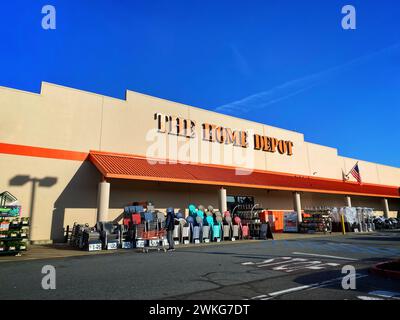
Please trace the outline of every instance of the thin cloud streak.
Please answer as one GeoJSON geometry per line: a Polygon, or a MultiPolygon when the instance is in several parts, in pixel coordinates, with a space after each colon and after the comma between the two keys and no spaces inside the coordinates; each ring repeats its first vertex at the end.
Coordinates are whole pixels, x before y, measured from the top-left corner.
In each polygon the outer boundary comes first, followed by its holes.
{"type": "Polygon", "coordinates": [[[347,69],[364,63],[375,57],[391,52],[400,48],[400,42],[368,54],[359,57],[342,64],[322,71],[289,81],[265,91],[257,93],[236,101],[215,108],[215,111],[227,113],[245,113],[255,109],[259,109],[295,96],[312,88],[331,77],[347,70],[347,69]]]}
{"type": "Polygon", "coordinates": [[[232,44],[231,47],[232,52],[234,61],[239,71],[245,76],[250,76],[251,72],[251,70],[247,61],[245,58],[236,46],[232,44]]]}

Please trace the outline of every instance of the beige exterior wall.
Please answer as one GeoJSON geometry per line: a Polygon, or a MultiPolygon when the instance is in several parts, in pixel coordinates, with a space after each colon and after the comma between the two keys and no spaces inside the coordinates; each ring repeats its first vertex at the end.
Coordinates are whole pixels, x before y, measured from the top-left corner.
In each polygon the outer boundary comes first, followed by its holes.
{"type": "Polygon", "coordinates": [[[100,145],[100,137],[102,118],[102,97],[93,94],[44,83],[40,95],[0,87],[0,110],[1,122],[0,141],[3,142],[16,144],[77,151],[86,151],[90,149],[98,149],[100,145]]]}
{"type": "MultiPolygon", "coordinates": [[[[157,139],[164,142],[163,149],[157,155],[162,158],[176,159],[189,161],[248,167],[257,169],[327,178],[342,179],[342,170],[347,173],[357,160],[339,156],[336,149],[305,142],[303,134],[253,122],[133,92],[127,91],[126,100],[121,100],[46,83],[42,83],[41,95],[0,87],[0,116],[3,122],[0,134],[0,141],[8,143],[87,152],[91,150],[98,150],[143,155],[147,155],[152,146],[157,139]],[[243,130],[294,142],[292,156],[253,150],[252,134],[248,139],[250,146],[246,148],[202,141],[201,126],[204,122],[234,129],[243,130]],[[190,119],[196,121],[196,132],[198,139],[190,139],[156,132],[156,122],[153,115],[158,112],[190,119]],[[240,163],[240,159],[246,159],[245,163],[240,163]],[[182,148],[185,144],[188,149],[182,148]]],[[[360,160],[359,164],[364,182],[396,186],[400,186],[400,169],[360,160]]]]}
{"type": "Polygon", "coordinates": [[[393,167],[377,164],[378,174],[378,176],[380,184],[392,185],[399,186],[400,178],[400,168],[395,168],[398,170],[394,170],[393,167]]]}
{"type": "Polygon", "coordinates": [[[72,225],[74,221],[86,222],[91,223],[96,214],[97,200],[97,185],[100,180],[100,176],[94,166],[88,162],[41,158],[0,154],[0,166],[2,173],[0,177],[0,187],[2,191],[7,190],[17,197],[22,207],[22,216],[34,216],[34,226],[30,229],[34,240],[46,240],[51,239],[58,240],[62,239],[64,225],[72,225]],[[43,185],[40,181],[45,178],[51,178],[52,183],[43,185]],[[35,178],[36,179],[34,195],[32,191],[35,178]]]}
{"type": "MultiPolygon", "coordinates": [[[[5,143],[86,152],[97,150],[143,155],[147,154],[155,138],[165,142],[166,150],[159,150],[159,157],[189,161],[220,164],[336,179],[342,179],[342,170],[348,172],[357,160],[339,156],[336,149],[305,142],[302,134],[228,116],[129,91],[125,100],[121,100],[50,84],[42,83],[41,95],[0,87],[0,143],[5,143]],[[209,123],[239,130],[247,130],[251,133],[247,149],[202,141],[201,123],[209,123]],[[196,133],[198,140],[157,133],[154,116],[156,112],[182,117],[196,121],[196,133]],[[252,133],[293,141],[293,156],[253,150],[252,133]],[[238,159],[252,160],[241,163],[238,159]]],[[[94,224],[96,220],[97,190],[100,175],[91,163],[85,162],[0,154],[0,191],[7,190],[14,194],[21,201],[24,216],[31,214],[32,179],[55,178],[53,186],[37,186],[33,207],[35,217],[34,240],[61,240],[64,226],[77,222],[94,224]],[[31,180],[22,184],[22,176],[26,176],[31,180]]],[[[189,203],[218,206],[218,187],[177,184],[123,181],[111,181],[110,218],[117,218],[121,213],[123,206],[135,200],[153,200],[157,208],[164,209],[169,206],[185,209],[189,203]]],[[[292,192],[228,188],[228,194],[253,195],[261,206],[273,210],[293,210],[292,192]]],[[[364,182],[396,186],[400,186],[400,168],[359,161],[360,169],[364,182]]],[[[302,193],[302,207],[321,205],[344,206],[343,195],[327,195],[302,193]]],[[[380,198],[352,198],[354,206],[367,206],[382,210],[380,198]]],[[[389,204],[393,214],[400,209],[398,199],[390,199],[389,204]]]]}
{"type": "Polygon", "coordinates": [[[309,171],[311,176],[323,177],[328,178],[342,180],[342,164],[339,158],[337,153],[337,149],[332,148],[310,143],[306,143],[305,146],[307,150],[307,154],[310,171],[309,171]]]}

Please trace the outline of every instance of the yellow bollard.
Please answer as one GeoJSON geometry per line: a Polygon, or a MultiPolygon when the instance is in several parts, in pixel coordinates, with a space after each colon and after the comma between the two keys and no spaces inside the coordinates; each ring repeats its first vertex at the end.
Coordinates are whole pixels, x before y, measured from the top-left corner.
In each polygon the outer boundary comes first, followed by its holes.
{"type": "Polygon", "coordinates": [[[341,218],[342,232],[343,236],[344,235],[346,234],[345,227],[344,219],[344,215],[342,213],[341,218]]]}

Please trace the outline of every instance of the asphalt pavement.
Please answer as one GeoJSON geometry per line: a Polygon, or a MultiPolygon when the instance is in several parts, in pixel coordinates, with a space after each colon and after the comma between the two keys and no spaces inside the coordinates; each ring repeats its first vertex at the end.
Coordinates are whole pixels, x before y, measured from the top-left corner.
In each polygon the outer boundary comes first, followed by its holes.
{"type": "Polygon", "coordinates": [[[329,299],[342,300],[396,300],[400,299],[400,280],[393,280],[369,273],[368,268],[379,262],[400,257],[400,231],[388,231],[369,234],[353,233],[342,236],[331,236],[290,240],[269,240],[256,242],[183,248],[179,248],[174,252],[161,252],[139,253],[133,250],[109,255],[90,255],[16,262],[5,262],[0,264],[0,299],[117,299],[151,299],[192,300],[196,299],[217,300],[329,299]],[[46,290],[42,289],[42,268],[46,265],[54,266],[56,273],[56,290],[46,290]],[[355,268],[355,288],[347,290],[343,289],[342,282],[345,275],[342,270],[346,266],[347,270],[355,268]]]}

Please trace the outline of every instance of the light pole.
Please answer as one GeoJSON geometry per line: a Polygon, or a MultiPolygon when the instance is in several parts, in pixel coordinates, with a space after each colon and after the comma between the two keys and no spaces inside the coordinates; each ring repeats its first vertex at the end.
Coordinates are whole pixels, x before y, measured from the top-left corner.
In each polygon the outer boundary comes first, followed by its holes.
{"type": "Polygon", "coordinates": [[[30,205],[29,209],[30,225],[29,239],[31,242],[34,238],[35,226],[36,226],[35,221],[34,207],[36,195],[36,189],[37,185],[41,187],[51,187],[57,183],[58,178],[54,177],[45,177],[40,179],[38,178],[31,177],[28,175],[18,175],[14,177],[9,181],[10,186],[22,186],[30,182],[32,183],[31,192],[30,205]]]}

